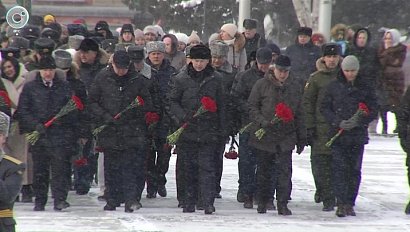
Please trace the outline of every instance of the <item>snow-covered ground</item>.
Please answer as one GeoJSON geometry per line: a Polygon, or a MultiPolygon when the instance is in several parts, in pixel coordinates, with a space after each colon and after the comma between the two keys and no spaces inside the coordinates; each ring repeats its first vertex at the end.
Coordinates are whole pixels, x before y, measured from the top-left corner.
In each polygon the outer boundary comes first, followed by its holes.
{"type": "Polygon", "coordinates": [[[107,212],[102,210],[104,203],[97,200],[98,189],[94,187],[88,196],[78,196],[71,192],[68,200],[72,206],[63,212],[55,212],[52,208],[52,201],[50,200],[45,212],[34,212],[32,204],[17,203],[15,207],[18,232],[85,232],[89,231],[98,232],[115,231],[119,232],[128,231],[169,231],[197,232],[204,231],[210,232],[233,231],[237,232],[246,231],[270,232],[274,231],[287,232],[309,231],[320,232],[330,231],[334,232],[357,231],[363,232],[384,231],[410,231],[410,216],[406,216],[403,211],[406,203],[409,199],[409,189],[406,178],[405,155],[399,145],[397,137],[371,136],[371,142],[366,147],[364,158],[362,174],[362,182],[356,208],[357,217],[337,218],[333,212],[321,212],[322,205],[313,202],[314,184],[310,169],[309,147],[300,155],[294,154],[292,200],[289,204],[289,208],[293,211],[293,216],[278,216],[276,211],[270,211],[266,214],[258,214],[255,209],[244,209],[241,203],[236,202],[237,182],[237,160],[225,160],[224,166],[222,198],[215,201],[216,213],[212,215],[204,215],[203,210],[190,214],[182,213],[182,209],[177,208],[175,185],[175,165],[176,155],[172,156],[167,186],[168,194],[167,198],[146,199],[144,191],[143,208],[131,214],[125,213],[123,206],[112,212],[107,212]]]}

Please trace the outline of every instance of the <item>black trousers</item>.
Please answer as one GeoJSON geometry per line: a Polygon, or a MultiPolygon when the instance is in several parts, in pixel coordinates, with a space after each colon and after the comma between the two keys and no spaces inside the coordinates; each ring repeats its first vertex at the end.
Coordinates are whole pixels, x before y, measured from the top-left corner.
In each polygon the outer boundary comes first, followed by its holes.
{"type": "Polygon", "coordinates": [[[66,200],[70,184],[71,176],[71,157],[74,153],[71,149],[63,147],[42,147],[32,146],[31,150],[33,162],[33,188],[35,196],[35,204],[44,206],[47,202],[49,185],[51,181],[51,188],[55,203],[66,200]]]}
{"type": "Polygon", "coordinates": [[[146,151],[143,145],[137,148],[131,148],[123,150],[108,149],[104,149],[104,167],[105,189],[105,195],[107,199],[107,203],[112,204],[134,201],[139,201],[145,184],[144,165],[146,151]]]}
{"type": "Polygon", "coordinates": [[[164,146],[166,143],[166,138],[154,137],[153,141],[151,136],[149,139],[151,139],[151,146],[148,150],[148,153],[146,161],[146,171],[147,179],[146,178],[147,185],[147,192],[152,193],[156,193],[159,186],[165,185],[167,181],[166,178],[166,174],[169,168],[169,163],[171,155],[171,150],[168,146],[164,146]]]}
{"type": "Polygon", "coordinates": [[[277,183],[276,194],[278,203],[287,204],[290,195],[291,187],[291,177],[292,155],[292,151],[288,151],[280,152],[273,153],[255,149],[257,160],[257,165],[258,169],[257,174],[257,193],[258,199],[261,204],[266,204],[272,196],[272,190],[273,180],[272,176],[276,172],[277,178],[277,183]],[[275,172],[271,170],[275,168],[275,172]]]}
{"type": "Polygon", "coordinates": [[[221,182],[223,170],[223,163],[225,148],[225,140],[218,145],[216,147],[215,156],[216,174],[216,193],[220,193],[221,191],[221,182]]]}
{"type": "Polygon", "coordinates": [[[208,144],[193,142],[185,143],[178,144],[178,155],[182,154],[185,169],[183,174],[185,186],[185,205],[196,205],[197,200],[201,202],[204,207],[211,206],[214,204],[216,178],[215,177],[216,164],[215,163],[215,144],[208,144]],[[198,190],[200,194],[201,199],[198,199],[198,190]]]}
{"type": "Polygon", "coordinates": [[[335,196],[336,196],[337,204],[348,204],[354,206],[358,193],[361,180],[361,172],[363,155],[364,149],[364,145],[360,144],[334,144],[332,147],[332,152],[333,160],[332,164],[333,172],[333,184],[335,196]]]}
{"type": "Polygon", "coordinates": [[[319,193],[322,199],[324,204],[335,204],[335,197],[333,192],[332,175],[332,154],[318,154],[311,152],[311,167],[317,192],[319,193]]]}

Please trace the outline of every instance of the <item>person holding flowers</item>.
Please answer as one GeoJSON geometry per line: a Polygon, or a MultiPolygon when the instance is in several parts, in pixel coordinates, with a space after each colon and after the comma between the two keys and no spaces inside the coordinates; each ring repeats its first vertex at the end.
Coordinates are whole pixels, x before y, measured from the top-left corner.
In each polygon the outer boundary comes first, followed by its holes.
{"type": "Polygon", "coordinates": [[[19,121],[20,132],[33,139],[29,150],[32,154],[33,164],[33,186],[35,197],[35,211],[44,211],[48,196],[48,188],[51,178],[51,190],[54,197],[54,210],[60,211],[71,205],[66,201],[71,175],[71,157],[74,152],[73,148],[78,139],[87,137],[78,133],[80,130],[81,125],[78,112],[84,108],[81,102],[72,100],[79,98],[73,95],[69,83],[57,75],[55,60],[50,56],[43,56],[39,62],[39,71],[33,71],[34,76],[33,80],[26,83],[20,96],[16,114],[19,121]]]}
{"type": "Polygon", "coordinates": [[[355,216],[354,207],[358,193],[361,179],[361,171],[364,149],[364,145],[368,143],[368,124],[377,117],[378,107],[374,88],[369,88],[365,83],[357,82],[359,67],[359,61],[355,56],[349,55],[342,60],[341,67],[342,71],[338,74],[337,78],[327,85],[325,94],[321,103],[320,111],[330,126],[329,145],[331,149],[333,178],[333,186],[337,207],[336,214],[338,217],[355,216]]]}
{"type": "Polygon", "coordinates": [[[267,204],[272,194],[272,170],[275,169],[277,177],[277,209],[279,215],[291,215],[292,213],[287,206],[291,188],[292,152],[296,145],[298,155],[302,152],[306,143],[306,131],[304,123],[304,112],[302,108],[302,89],[299,82],[289,73],[291,62],[289,57],[280,55],[275,62],[274,69],[268,72],[263,79],[258,80],[253,87],[248,100],[249,108],[249,116],[253,123],[250,129],[250,134],[249,145],[254,148],[257,160],[257,183],[258,213],[266,213],[267,209],[267,204]]]}
{"type": "Polygon", "coordinates": [[[184,201],[185,206],[183,212],[189,213],[194,212],[197,201],[201,202],[204,209],[205,214],[212,214],[215,210],[214,205],[216,179],[215,174],[216,170],[215,155],[216,149],[221,140],[226,138],[227,134],[225,127],[225,114],[224,91],[221,77],[210,65],[211,54],[210,49],[203,45],[197,45],[191,48],[190,53],[191,62],[187,66],[187,67],[174,77],[169,96],[169,103],[171,118],[173,118],[180,127],[177,131],[168,136],[168,142],[177,144],[178,150],[178,156],[182,156],[184,163],[185,198],[184,201]],[[196,199],[200,191],[200,199],[196,199]]]}
{"type": "Polygon", "coordinates": [[[104,207],[104,210],[112,211],[125,202],[125,212],[130,213],[141,207],[140,201],[145,181],[144,166],[147,150],[147,143],[146,139],[147,127],[145,118],[146,112],[152,111],[152,106],[151,97],[142,79],[134,72],[128,71],[131,64],[129,56],[126,51],[121,50],[114,53],[112,64],[97,74],[95,81],[92,85],[89,94],[89,104],[91,116],[95,122],[97,127],[93,132],[101,148],[104,152],[104,163],[105,191],[104,195],[107,203],[104,207]]]}

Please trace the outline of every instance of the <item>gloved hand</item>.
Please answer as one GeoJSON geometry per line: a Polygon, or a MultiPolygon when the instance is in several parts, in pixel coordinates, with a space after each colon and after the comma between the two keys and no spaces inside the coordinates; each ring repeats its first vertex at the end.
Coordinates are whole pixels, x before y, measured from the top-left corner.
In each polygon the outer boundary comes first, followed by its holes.
{"type": "Polygon", "coordinates": [[[296,153],[300,155],[303,151],[305,146],[306,146],[306,143],[302,142],[298,142],[296,145],[296,149],[297,147],[296,152],[296,153]]]}
{"type": "Polygon", "coordinates": [[[37,124],[35,128],[35,130],[41,134],[45,134],[46,132],[46,127],[42,124],[37,124]]]}
{"type": "Polygon", "coordinates": [[[350,130],[358,126],[358,123],[354,120],[350,120],[350,119],[348,120],[342,120],[339,125],[340,128],[348,131],[349,130],[350,130]]]}
{"type": "Polygon", "coordinates": [[[307,131],[307,144],[308,146],[312,146],[313,144],[314,139],[316,136],[316,129],[314,128],[308,128],[307,131]]]}

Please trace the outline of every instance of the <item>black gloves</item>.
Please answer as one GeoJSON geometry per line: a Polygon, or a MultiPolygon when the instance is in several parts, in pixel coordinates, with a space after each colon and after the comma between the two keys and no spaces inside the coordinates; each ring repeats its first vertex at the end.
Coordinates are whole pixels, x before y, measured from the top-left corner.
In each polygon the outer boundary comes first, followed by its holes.
{"type": "Polygon", "coordinates": [[[45,134],[46,132],[46,127],[42,124],[37,124],[35,128],[35,130],[41,134],[45,134]]]}
{"type": "Polygon", "coordinates": [[[312,146],[313,144],[314,139],[316,136],[316,132],[315,128],[308,128],[307,131],[307,144],[308,146],[312,146]]]}

